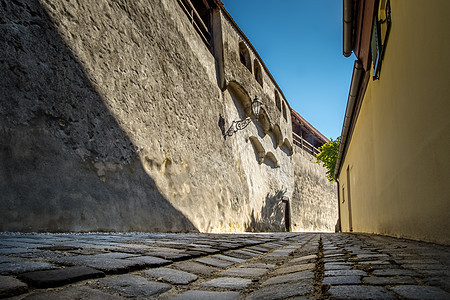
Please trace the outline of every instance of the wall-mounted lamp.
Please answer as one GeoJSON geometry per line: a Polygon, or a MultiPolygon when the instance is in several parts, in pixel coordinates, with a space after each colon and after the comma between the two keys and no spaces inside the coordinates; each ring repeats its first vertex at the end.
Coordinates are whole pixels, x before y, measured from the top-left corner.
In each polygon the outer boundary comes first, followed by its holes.
{"type": "Polygon", "coordinates": [[[233,121],[229,129],[224,133],[224,137],[229,136],[231,136],[235,133],[240,130],[242,130],[245,128],[250,124],[251,120],[257,120],[259,115],[262,104],[264,103],[256,97],[255,98],[251,104],[252,112],[252,116],[244,119],[243,120],[233,121]]]}

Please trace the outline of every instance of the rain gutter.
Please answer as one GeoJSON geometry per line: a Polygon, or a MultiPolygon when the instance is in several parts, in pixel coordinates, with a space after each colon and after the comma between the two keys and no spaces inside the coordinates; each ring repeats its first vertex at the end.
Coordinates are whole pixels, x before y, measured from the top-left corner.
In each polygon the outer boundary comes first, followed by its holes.
{"type": "Polygon", "coordinates": [[[334,174],[334,178],[336,178],[340,171],[344,156],[344,152],[346,151],[349,140],[350,130],[352,120],[354,116],[355,106],[358,95],[360,90],[361,80],[363,76],[364,72],[363,66],[360,60],[356,60],[354,64],[353,72],[352,77],[346,109],[345,113],[344,122],[341,134],[341,140],[339,148],[338,156],[336,162],[336,166],[334,174]]]}
{"type": "Polygon", "coordinates": [[[352,40],[353,20],[353,16],[352,12],[353,2],[352,0],[343,0],[343,54],[345,57],[349,57],[351,55],[352,51],[352,40]]]}

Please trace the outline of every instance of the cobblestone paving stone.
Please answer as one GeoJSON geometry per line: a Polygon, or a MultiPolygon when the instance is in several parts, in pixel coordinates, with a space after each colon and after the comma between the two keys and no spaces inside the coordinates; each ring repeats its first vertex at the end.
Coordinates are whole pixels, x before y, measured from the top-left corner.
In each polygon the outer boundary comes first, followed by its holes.
{"type": "Polygon", "coordinates": [[[450,246],[445,246],[369,234],[319,233],[212,234],[100,233],[76,234],[32,234],[0,233],[0,298],[25,299],[210,299],[218,300],[223,299],[450,299],[450,246]]]}

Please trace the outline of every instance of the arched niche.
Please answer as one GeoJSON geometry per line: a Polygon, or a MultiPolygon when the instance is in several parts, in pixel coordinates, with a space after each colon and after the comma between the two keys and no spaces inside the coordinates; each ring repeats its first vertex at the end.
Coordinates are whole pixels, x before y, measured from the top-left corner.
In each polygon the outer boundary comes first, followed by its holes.
{"type": "Polygon", "coordinates": [[[293,153],[293,149],[292,145],[288,139],[289,138],[285,138],[283,143],[280,148],[289,156],[291,156],[293,153]]]}
{"type": "Polygon", "coordinates": [[[258,118],[259,121],[262,127],[265,134],[267,134],[271,129],[271,125],[269,117],[267,113],[264,109],[265,108],[261,108],[258,118]]]}
{"type": "Polygon", "coordinates": [[[252,113],[251,108],[251,101],[252,101],[249,95],[245,89],[238,83],[236,81],[232,81],[228,83],[228,88],[230,92],[239,102],[242,106],[243,110],[244,108],[245,117],[250,117],[252,113]]]}
{"type": "Polygon", "coordinates": [[[264,160],[265,156],[265,152],[264,148],[258,138],[254,136],[249,137],[249,139],[251,142],[255,152],[255,157],[259,164],[262,164],[264,160]]]}
{"type": "Polygon", "coordinates": [[[279,125],[277,124],[275,124],[272,128],[273,135],[274,133],[276,147],[280,147],[283,143],[284,142],[283,139],[282,133],[279,125]]]}
{"type": "Polygon", "coordinates": [[[279,168],[279,164],[278,161],[275,156],[272,152],[267,152],[264,159],[264,162],[268,165],[274,168],[279,168]]]}

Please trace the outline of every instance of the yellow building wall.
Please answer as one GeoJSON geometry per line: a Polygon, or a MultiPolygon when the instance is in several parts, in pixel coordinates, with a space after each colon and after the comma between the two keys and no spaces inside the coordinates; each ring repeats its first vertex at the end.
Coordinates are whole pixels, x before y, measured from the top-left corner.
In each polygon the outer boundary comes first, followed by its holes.
{"type": "Polygon", "coordinates": [[[352,137],[339,176],[341,198],[340,205],[342,231],[349,231],[348,195],[351,202],[351,219],[354,232],[368,232],[398,236],[446,244],[450,244],[450,63],[450,1],[446,0],[435,1],[429,6],[418,0],[392,0],[391,4],[392,16],[392,26],[382,65],[379,81],[370,79],[352,137]],[[342,197],[343,185],[346,193],[344,203],[342,197]]]}

